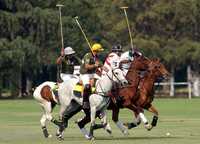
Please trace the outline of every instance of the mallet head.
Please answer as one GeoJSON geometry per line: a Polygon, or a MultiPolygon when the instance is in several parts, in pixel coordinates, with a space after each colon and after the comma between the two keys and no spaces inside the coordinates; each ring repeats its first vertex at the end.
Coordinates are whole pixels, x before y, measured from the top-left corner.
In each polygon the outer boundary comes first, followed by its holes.
{"type": "Polygon", "coordinates": [[[62,7],[65,6],[61,4],[57,4],[56,7],[62,7]]]}
{"type": "Polygon", "coordinates": [[[126,6],[123,6],[119,8],[123,9],[128,9],[128,7],[126,6]]]}
{"type": "Polygon", "coordinates": [[[78,19],[78,16],[76,16],[73,18],[78,19]]]}

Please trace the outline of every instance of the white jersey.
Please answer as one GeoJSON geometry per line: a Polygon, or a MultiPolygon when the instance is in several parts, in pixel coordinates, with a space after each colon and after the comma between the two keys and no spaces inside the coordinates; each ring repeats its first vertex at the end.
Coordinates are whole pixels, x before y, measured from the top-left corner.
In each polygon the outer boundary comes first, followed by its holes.
{"type": "Polygon", "coordinates": [[[123,53],[120,58],[120,62],[125,61],[130,61],[127,63],[125,63],[121,65],[122,67],[122,69],[124,69],[128,70],[130,66],[132,60],[133,61],[134,59],[131,55],[130,57],[129,51],[127,51],[123,53]]]}
{"type": "Polygon", "coordinates": [[[109,70],[114,69],[119,67],[120,58],[116,53],[112,52],[113,53],[110,53],[107,57],[103,66],[103,69],[102,74],[104,74],[108,72],[109,70]]]}

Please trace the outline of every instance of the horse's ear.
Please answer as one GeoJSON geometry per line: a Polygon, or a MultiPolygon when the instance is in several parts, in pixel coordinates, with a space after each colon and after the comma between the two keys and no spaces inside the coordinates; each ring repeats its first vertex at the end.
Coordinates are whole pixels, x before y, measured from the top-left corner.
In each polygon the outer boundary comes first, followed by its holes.
{"type": "Polygon", "coordinates": [[[158,58],[153,58],[152,61],[155,62],[160,62],[160,59],[158,58]]]}

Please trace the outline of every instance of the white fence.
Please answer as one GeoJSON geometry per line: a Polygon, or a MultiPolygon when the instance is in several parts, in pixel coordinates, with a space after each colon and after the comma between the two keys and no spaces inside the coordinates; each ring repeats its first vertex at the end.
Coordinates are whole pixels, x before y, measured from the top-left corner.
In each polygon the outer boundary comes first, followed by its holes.
{"type": "MultiPolygon", "coordinates": [[[[174,97],[175,96],[176,86],[185,86],[187,90],[187,96],[190,100],[192,97],[192,92],[193,86],[191,82],[171,82],[173,83],[168,82],[165,82],[161,83],[155,83],[156,86],[169,86],[169,95],[170,97],[174,97]]],[[[199,84],[198,83],[198,87],[197,90],[199,88],[199,84]]],[[[157,92],[160,90],[156,90],[157,92]]],[[[199,96],[198,93],[197,95],[199,96]]]]}

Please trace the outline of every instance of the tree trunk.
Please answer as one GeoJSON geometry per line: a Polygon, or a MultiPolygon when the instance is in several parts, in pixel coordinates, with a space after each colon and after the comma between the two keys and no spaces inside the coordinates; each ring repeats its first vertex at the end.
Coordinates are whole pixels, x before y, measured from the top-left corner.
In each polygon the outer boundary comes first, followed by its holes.
{"type": "Polygon", "coordinates": [[[27,96],[31,97],[32,86],[32,82],[29,77],[28,79],[27,77],[26,82],[26,88],[27,96]]]}

